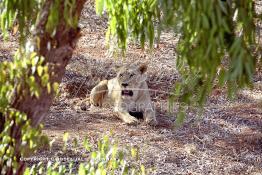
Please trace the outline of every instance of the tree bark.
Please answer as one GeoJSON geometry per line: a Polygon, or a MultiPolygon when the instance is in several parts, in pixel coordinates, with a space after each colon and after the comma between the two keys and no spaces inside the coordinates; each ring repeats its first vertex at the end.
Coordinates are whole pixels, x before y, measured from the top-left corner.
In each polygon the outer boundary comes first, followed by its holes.
{"type": "MultiPolygon", "coordinates": [[[[68,28],[65,21],[62,16],[59,23],[56,28],[56,33],[53,38],[45,29],[49,12],[51,1],[47,1],[42,12],[42,16],[37,25],[36,26],[36,30],[34,34],[33,41],[35,46],[36,52],[40,55],[45,57],[45,65],[48,65],[49,70],[50,82],[51,83],[57,82],[60,83],[65,72],[65,69],[72,56],[74,49],[76,45],[76,42],[80,35],[80,28],[68,28]],[[37,40],[40,41],[40,46],[41,47],[37,48],[37,40]],[[51,44],[51,48],[47,49],[49,44],[51,44]]],[[[26,113],[32,121],[32,125],[35,126],[41,122],[43,118],[46,114],[48,110],[52,103],[52,100],[54,96],[54,92],[48,93],[47,89],[43,88],[41,91],[40,97],[38,98],[29,95],[19,98],[15,99],[12,106],[22,112],[26,113]]],[[[82,10],[85,0],[76,0],[76,7],[75,12],[79,18],[82,10]]],[[[61,5],[59,10],[61,15],[63,13],[63,5],[61,5]]]]}
{"type": "MultiPolygon", "coordinates": [[[[63,16],[63,9],[64,11],[63,2],[65,1],[61,1],[60,9],[58,9],[61,16],[59,23],[56,27],[56,32],[55,36],[51,36],[51,34],[46,31],[46,25],[48,18],[50,7],[53,1],[54,0],[46,0],[46,1],[42,10],[40,19],[37,23],[33,35],[32,39],[37,53],[45,58],[44,64],[48,66],[49,70],[49,81],[52,85],[55,81],[56,82],[60,83],[65,72],[65,69],[71,58],[78,38],[80,37],[80,29],[76,28],[68,27],[63,16]],[[40,47],[36,47],[39,45],[40,40],[40,47]],[[48,47],[49,44],[52,47],[48,47]]],[[[24,89],[27,95],[20,96],[22,95],[17,94],[12,104],[12,107],[22,112],[24,112],[31,121],[31,125],[35,127],[39,124],[46,115],[52,103],[55,94],[53,90],[49,94],[46,87],[42,87],[41,92],[39,98],[30,95],[29,89],[24,89]]],[[[11,136],[16,139],[16,144],[20,144],[21,140],[21,129],[17,126],[13,126],[11,136]]],[[[76,7],[74,13],[79,18],[85,2],[87,0],[76,0],[76,7]]],[[[20,162],[20,166],[18,170],[17,174],[22,174],[25,168],[24,162],[20,162]]],[[[17,149],[15,154],[17,155],[18,161],[21,155],[19,149],[17,149]]],[[[12,171],[8,171],[7,175],[8,174],[12,174],[12,171]]],[[[35,75],[37,80],[40,78],[35,75]]]]}

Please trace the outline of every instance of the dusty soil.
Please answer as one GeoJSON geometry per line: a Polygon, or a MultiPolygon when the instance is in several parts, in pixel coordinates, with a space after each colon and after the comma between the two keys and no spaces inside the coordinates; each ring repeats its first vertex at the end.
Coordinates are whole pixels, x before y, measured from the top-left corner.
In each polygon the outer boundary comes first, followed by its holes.
{"type": "MultiPolygon", "coordinates": [[[[83,13],[83,18],[81,22],[82,36],[71,62],[67,68],[66,74],[61,85],[59,93],[48,115],[43,122],[44,126],[43,132],[51,139],[55,139],[52,150],[39,150],[35,156],[51,157],[58,156],[86,156],[81,153],[82,148],[77,152],[63,152],[61,140],[65,131],[69,133],[71,139],[76,138],[81,142],[86,136],[93,144],[100,136],[111,134],[111,138],[118,141],[120,145],[138,146],[141,162],[148,168],[154,169],[149,174],[262,174],[262,75],[258,72],[254,79],[255,86],[252,90],[246,89],[239,92],[234,100],[229,100],[224,89],[215,89],[210,97],[202,115],[198,116],[195,109],[189,109],[185,123],[180,127],[175,129],[174,125],[178,105],[174,105],[174,113],[168,113],[167,100],[168,94],[179,77],[175,67],[175,50],[177,37],[170,32],[163,33],[158,48],[142,50],[139,45],[133,44],[129,45],[126,58],[116,58],[108,51],[105,43],[106,19],[96,16],[92,3],[88,3],[83,13]],[[148,63],[149,67],[147,72],[149,88],[152,89],[152,98],[157,110],[158,126],[152,127],[142,123],[136,126],[129,126],[122,123],[110,109],[90,108],[87,102],[87,110],[79,110],[79,104],[87,98],[92,88],[101,80],[115,76],[114,65],[119,65],[125,63],[131,63],[136,61],[148,63]]],[[[2,58],[4,57],[9,45],[0,46],[2,58]]]]}

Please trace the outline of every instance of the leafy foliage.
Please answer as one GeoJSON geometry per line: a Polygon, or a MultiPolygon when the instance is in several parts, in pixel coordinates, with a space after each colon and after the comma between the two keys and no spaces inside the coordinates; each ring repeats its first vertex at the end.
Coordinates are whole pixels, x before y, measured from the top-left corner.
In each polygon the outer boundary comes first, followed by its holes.
{"type": "MultiPolygon", "coordinates": [[[[23,95],[27,95],[26,93],[30,92],[32,96],[38,98],[41,90],[40,86],[47,88],[49,84],[49,78],[47,66],[43,66],[43,57],[37,56],[35,52],[31,52],[27,53],[20,50],[15,56],[13,62],[7,61],[1,62],[0,67],[0,113],[3,118],[4,116],[4,123],[3,129],[0,134],[0,157],[1,159],[0,164],[1,170],[1,174],[5,174],[5,172],[11,171],[16,172],[18,165],[20,155],[17,155],[15,150],[20,150],[21,154],[21,156],[25,156],[29,153],[35,150],[40,142],[42,143],[46,141],[45,137],[41,135],[41,126],[34,128],[30,126],[30,121],[25,114],[11,107],[11,105],[15,96],[18,95],[22,98],[23,95]],[[23,136],[20,138],[14,137],[14,132],[19,132],[23,136]],[[35,77],[40,77],[40,81],[38,82],[35,77]],[[29,88],[29,91],[24,90],[29,88]]],[[[1,122],[3,119],[1,118],[1,122]]]]}
{"type": "MultiPolygon", "coordinates": [[[[0,0],[0,28],[6,38],[8,35],[8,30],[12,28],[17,25],[19,29],[21,46],[24,47],[26,39],[25,37],[31,33],[30,31],[34,30],[35,24],[41,19],[42,11],[40,10],[44,8],[44,4],[49,4],[44,0],[25,0],[21,1],[13,0],[0,0]]],[[[77,17],[74,13],[75,5],[76,0],[65,0],[63,1],[59,0],[50,1],[48,18],[46,26],[46,30],[53,34],[56,32],[56,27],[61,20],[61,18],[65,19],[66,23],[68,27],[77,27],[78,22],[77,17]],[[64,9],[63,13],[61,15],[58,10],[61,5],[63,5],[64,9]]]]}
{"type": "MultiPolygon", "coordinates": [[[[89,143],[87,139],[84,140],[83,145],[86,150],[90,155],[89,159],[77,165],[72,162],[66,162],[66,164],[61,164],[63,163],[58,161],[54,162],[49,161],[46,166],[41,162],[37,164],[33,164],[31,168],[27,168],[24,174],[26,175],[45,174],[49,175],[53,174],[62,175],[67,173],[71,174],[88,175],[93,175],[98,174],[102,175],[111,174],[120,174],[125,175],[129,174],[138,175],[143,175],[147,174],[147,169],[146,171],[143,165],[134,164],[132,161],[138,162],[137,158],[138,156],[137,149],[133,148],[129,150],[120,149],[116,144],[112,143],[112,142],[107,135],[98,141],[97,145],[93,146],[89,143]],[[73,172],[73,166],[77,168],[73,172]]],[[[67,133],[63,138],[68,138],[67,133]]],[[[64,139],[65,145],[68,139],[64,139]]]]}
{"type": "Polygon", "coordinates": [[[181,1],[176,1],[170,6],[179,12],[175,20],[179,20],[182,24],[180,29],[182,33],[178,47],[178,53],[177,64],[185,83],[183,90],[180,94],[185,94],[183,100],[185,102],[196,102],[199,104],[203,104],[207,95],[211,90],[215,80],[218,78],[220,85],[224,85],[226,83],[230,86],[229,90],[235,86],[243,87],[250,84],[255,70],[256,58],[253,58],[252,51],[254,51],[258,46],[255,40],[254,7],[253,1],[232,2],[232,4],[228,4],[228,2],[217,0],[218,1],[190,1],[190,3],[186,3],[181,1]],[[195,93],[199,95],[195,97],[186,95],[189,93],[193,94],[195,93]],[[186,98],[193,98],[191,100],[186,98]]]}
{"type": "MultiPolygon", "coordinates": [[[[155,39],[155,28],[158,36],[163,29],[167,27],[180,34],[180,38],[177,48],[178,53],[177,62],[177,67],[180,72],[183,81],[176,84],[176,95],[170,99],[178,99],[181,103],[181,111],[185,110],[184,106],[194,104],[203,105],[206,99],[206,95],[210,92],[214,83],[218,80],[220,86],[228,85],[229,93],[234,92],[237,88],[251,85],[254,72],[257,65],[261,58],[261,48],[258,44],[255,23],[261,22],[261,14],[255,14],[254,0],[191,0],[185,1],[175,0],[96,0],[96,10],[101,15],[105,10],[109,17],[109,28],[107,34],[107,40],[117,35],[119,47],[126,49],[130,36],[139,40],[142,46],[148,41],[151,48],[155,39]]],[[[14,96],[30,95],[39,98],[42,89],[46,87],[50,93],[52,88],[57,88],[57,84],[50,84],[48,70],[42,57],[36,54],[33,49],[26,48],[26,36],[30,34],[30,29],[34,30],[37,22],[41,16],[41,9],[48,8],[48,16],[45,28],[53,36],[56,32],[56,26],[64,19],[67,27],[76,27],[78,21],[74,13],[76,0],[55,0],[51,1],[39,0],[0,0],[0,31],[7,36],[8,30],[18,23],[20,38],[20,46],[19,51],[13,61],[0,62],[0,120],[5,122],[0,135],[0,166],[3,174],[10,169],[15,172],[18,166],[18,158],[37,148],[41,133],[39,128],[32,128],[28,116],[11,107],[14,96]],[[19,128],[16,132],[21,133],[21,138],[13,138],[15,128],[19,128]],[[63,13],[59,13],[58,8],[63,7],[63,13]],[[16,149],[21,151],[21,155],[17,155],[16,149]]],[[[115,148],[106,146],[109,143],[104,140],[100,145],[98,152],[94,152],[92,158],[93,163],[81,164],[79,171],[92,173],[98,170],[104,172],[107,168],[116,169],[121,166],[125,167],[125,162],[115,148]],[[110,160],[117,164],[115,168],[110,160]],[[112,159],[107,159],[108,153],[112,159]]],[[[183,113],[179,113],[178,121],[183,122],[184,117],[183,113]]],[[[143,175],[144,168],[140,168],[143,175]]],[[[126,172],[124,167],[122,172],[126,172]]]]}
{"type": "Polygon", "coordinates": [[[41,7],[44,1],[40,0],[25,0],[21,1],[13,0],[1,0],[0,3],[0,15],[1,13],[0,20],[1,22],[0,27],[5,36],[7,36],[7,30],[11,28],[15,25],[16,20],[18,21],[20,34],[20,41],[24,42],[25,38],[25,36],[29,33],[30,27],[31,26],[26,24],[34,24],[36,20],[41,7]]]}
{"type": "Polygon", "coordinates": [[[78,23],[78,21],[77,17],[74,13],[75,5],[75,1],[77,0],[63,0],[65,1],[57,0],[53,0],[49,10],[50,10],[46,26],[46,30],[50,33],[54,35],[56,32],[56,26],[61,22],[61,18],[65,19],[65,20],[67,27],[71,27],[76,28],[78,23]],[[61,15],[58,9],[59,9],[62,4],[64,8],[64,9],[62,14],[61,15]]]}
{"type": "Polygon", "coordinates": [[[57,0],[52,1],[36,0],[25,0],[21,1],[13,0],[0,0],[0,29],[2,34],[7,38],[8,34],[8,30],[16,25],[19,29],[20,42],[20,46],[16,54],[12,60],[4,61],[0,61],[0,136],[0,166],[1,174],[10,173],[16,173],[19,167],[19,158],[28,155],[38,148],[43,142],[47,142],[46,137],[41,134],[41,125],[36,128],[32,127],[30,117],[24,113],[16,109],[14,103],[28,96],[35,98],[39,98],[43,90],[47,89],[48,94],[58,89],[58,83],[50,83],[50,74],[48,69],[48,65],[43,57],[39,55],[36,51],[39,47],[39,43],[35,45],[29,41],[31,32],[44,14],[42,9],[49,7],[47,19],[46,30],[51,34],[55,34],[58,23],[61,22],[61,17],[65,18],[66,27],[76,27],[78,22],[75,12],[75,0],[67,0],[63,1],[57,0]],[[60,14],[58,9],[63,4],[64,13],[60,14]]]}
{"type": "Polygon", "coordinates": [[[157,16],[156,9],[157,5],[156,0],[147,0],[143,1],[137,0],[112,0],[114,1],[108,0],[96,0],[96,12],[101,15],[104,9],[106,9],[108,13],[109,19],[109,27],[106,36],[108,41],[110,37],[117,34],[119,47],[126,50],[128,36],[131,34],[135,38],[139,39],[141,41],[141,45],[143,46],[147,37],[149,40],[150,46],[152,46],[154,39],[154,29],[153,20],[156,19],[156,14],[157,16]]]}
{"type": "MultiPolygon", "coordinates": [[[[49,71],[46,59],[36,52],[40,49],[40,38],[34,38],[37,43],[32,43],[28,41],[32,31],[36,30],[36,25],[39,23],[45,25],[42,32],[47,33],[52,37],[56,34],[58,25],[62,23],[64,30],[77,27],[78,21],[78,17],[76,13],[76,0],[67,0],[63,1],[59,0],[48,1],[40,0],[28,0],[22,1],[10,0],[0,0],[0,10],[1,14],[0,18],[1,24],[0,26],[1,32],[7,38],[9,30],[15,25],[19,27],[20,46],[16,54],[12,60],[4,61],[0,61],[0,133],[0,168],[1,174],[10,174],[21,173],[21,163],[20,158],[29,156],[40,146],[49,140],[41,134],[42,125],[35,128],[31,126],[32,121],[30,117],[15,108],[15,102],[30,96],[36,99],[40,97],[43,90],[47,90],[48,94],[58,89],[58,83],[50,83],[50,79],[52,75],[49,71]],[[40,21],[46,15],[46,21],[40,21]],[[59,10],[62,9],[63,13],[59,10]]],[[[142,166],[135,170],[133,165],[127,164],[126,153],[118,149],[116,145],[111,145],[108,138],[106,137],[98,143],[98,150],[92,151],[90,160],[85,163],[80,164],[78,174],[92,174],[99,173],[101,174],[119,172],[126,174],[130,172],[133,174],[145,174],[145,168],[142,166]]],[[[41,162],[30,169],[26,168],[25,174],[63,174],[67,171],[65,166],[59,166],[58,162],[54,163],[48,163],[46,170],[41,162]]],[[[92,149],[86,140],[84,145],[87,150],[92,149]]],[[[70,175],[72,172],[72,163],[69,166],[70,175]]],[[[65,135],[63,139],[66,141],[69,135],[65,135]]],[[[134,149],[131,155],[136,155],[134,149]]]]}
{"type": "MultiPolygon", "coordinates": [[[[160,33],[163,29],[168,28],[172,29],[180,36],[177,48],[178,55],[176,59],[178,69],[182,78],[181,82],[176,83],[175,91],[176,95],[170,99],[181,101],[181,111],[183,111],[187,105],[203,105],[214,84],[222,86],[227,85],[230,96],[239,88],[252,85],[252,80],[257,64],[261,58],[261,47],[258,43],[255,23],[261,22],[261,14],[255,14],[254,0],[234,0],[230,1],[216,0],[190,0],[186,1],[172,0],[147,0],[143,1],[137,0],[124,0],[118,1],[100,0],[96,0],[96,5],[97,13],[102,14],[105,10],[108,14],[109,20],[109,27],[107,35],[117,36],[119,46],[125,50],[129,37],[134,37],[140,41],[143,46],[148,39],[151,47],[155,37],[155,28],[160,33]]],[[[180,120],[183,118],[182,114],[180,120]]]]}

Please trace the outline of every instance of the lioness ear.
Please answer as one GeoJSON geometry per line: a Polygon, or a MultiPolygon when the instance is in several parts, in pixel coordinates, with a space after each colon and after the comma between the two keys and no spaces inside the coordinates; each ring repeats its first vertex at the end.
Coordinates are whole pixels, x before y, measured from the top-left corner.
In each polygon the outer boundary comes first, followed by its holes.
{"type": "Polygon", "coordinates": [[[142,74],[146,72],[147,68],[147,64],[143,64],[139,66],[139,70],[141,73],[142,74]]]}

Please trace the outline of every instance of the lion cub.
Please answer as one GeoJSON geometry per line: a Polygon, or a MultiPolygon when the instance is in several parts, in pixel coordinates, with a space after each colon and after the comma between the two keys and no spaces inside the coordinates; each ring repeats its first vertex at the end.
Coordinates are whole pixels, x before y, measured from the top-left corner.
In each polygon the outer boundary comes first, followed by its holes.
{"type": "Polygon", "coordinates": [[[117,112],[119,118],[123,121],[128,124],[133,124],[138,122],[137,118],[129,114],[135,112],[143,112],[143,117],[148,124],[154,125],[158,124],[155,115],[155,111],[151,101],[148,86],[146,82],[146,77],[145,73],[148,67],[144,64],[138,66],[134,65],[124,66],[120,68],[115,78],[108,80],[104,80],[102,81],[92,89],[90,96],[90,103],[95,106],[105,106],[108,104],[114,107],[114,111],[117,112]]]}

